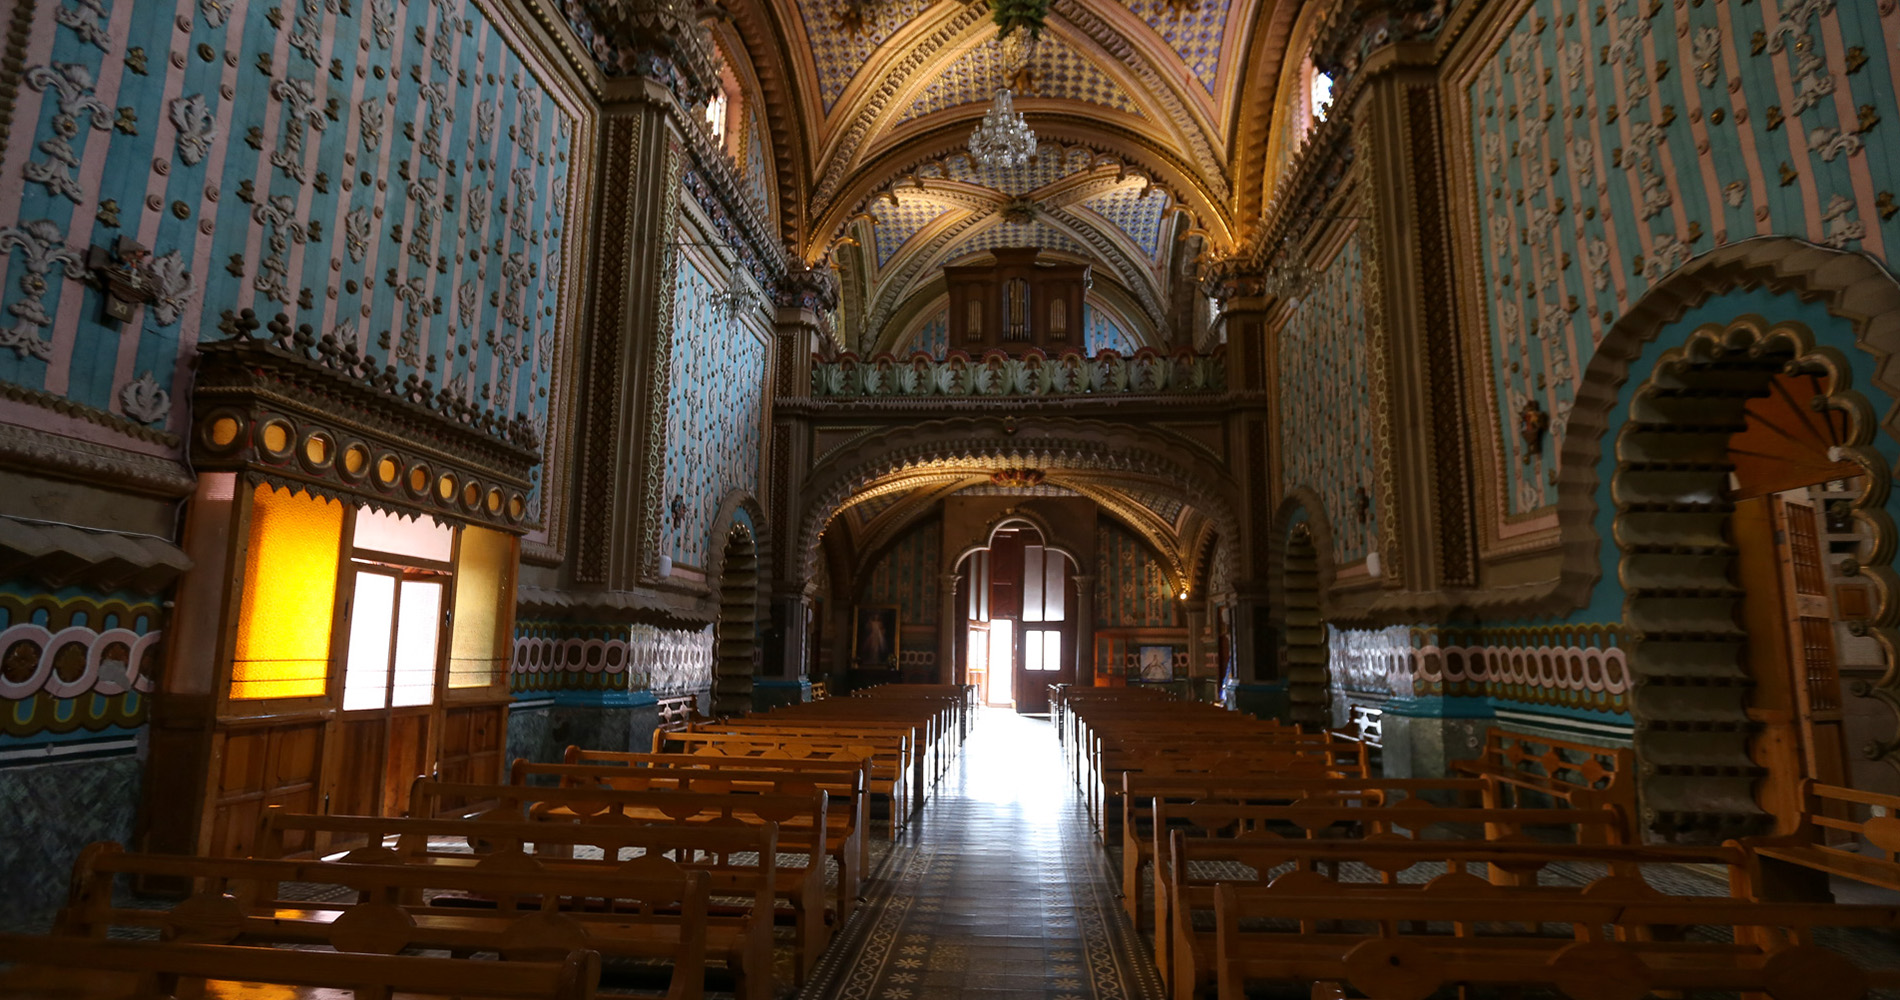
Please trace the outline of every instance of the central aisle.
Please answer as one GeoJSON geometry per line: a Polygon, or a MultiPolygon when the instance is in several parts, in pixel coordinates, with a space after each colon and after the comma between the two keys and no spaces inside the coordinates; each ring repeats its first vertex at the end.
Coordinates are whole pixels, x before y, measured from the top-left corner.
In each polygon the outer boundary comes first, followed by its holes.
{"type": "Polygon", "coordinates": [[[1163,995],[1148,952],[1132,935],[1115,894],[1118,884],[1092,831],[1049,721],[1002,710],[980,710],[960,756],[869,886],[868,899],[830,949],[801,996],[815,1000],[925,1000],[972,997],[982,1000],[1148,1000],[1163,995]]]}

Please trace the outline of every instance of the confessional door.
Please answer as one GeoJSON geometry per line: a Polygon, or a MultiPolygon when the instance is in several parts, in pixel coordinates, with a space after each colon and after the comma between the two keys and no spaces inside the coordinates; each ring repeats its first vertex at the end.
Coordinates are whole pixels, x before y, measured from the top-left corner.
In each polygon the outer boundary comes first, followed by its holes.
{"type": "Polygon", "coordinates": [[[1788,827],[1804,810],[1800,784],[1805,781],[1839,785],[1846,781],[1840,678],[1836,660],[1834,624],[1821,539],[1821,512],[1805,491],[1791,491],[1737,500],[1730,531],[1737,551],[1737,580],[1742,591],[1741,622],[1747,633],[1747,663],[1755,684],[1749,714],[1763,728],[1754,743],[1754,761],[1768,771],[1759,794],[1763,805],[1788,827]]]}

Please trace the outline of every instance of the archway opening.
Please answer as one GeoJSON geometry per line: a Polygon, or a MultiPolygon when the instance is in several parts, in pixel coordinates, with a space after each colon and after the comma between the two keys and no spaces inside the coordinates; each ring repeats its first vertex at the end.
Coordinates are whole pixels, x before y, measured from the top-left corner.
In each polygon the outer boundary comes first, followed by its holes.
{"type": "Polygon", "coordinates": [[[712,698],[712,713],[722,717],[743,714],[754,709],[753,687],[760,661],[757,544],[744,524],[735,524],[729,533],[721,557],[719,614],[715,629],[715,656],[712,698]]]}
{"type": "Polygon", "coordinates": [[[1318,554],[1310,524],[1303,521],[1290,528],[1282,562],[1284,604],[1282,625],[1283,661],[1286,666],[1289,720],[1319,730],[1334,724],[1331,717],[1327,627],[1322,613],[1318,554]]]}
{"type": "Polygon", "coordinates": [[[963,619],[957,644],[959,682],[976,686],[981,703],[993,707],[1007,707],[1025,715],[1049,711],[1049,685],[1073,683],[1076,673],[1076,622],[1084,612],[1075,592],[1074,563],[1065,553],[1047,546],[1043,533],[1029,521],[1009,520],[992,529],[987,545],[964,554],[958,564],[957,606],[963,619]]]}
{"type": "Polygon", "coordinates": [[[1673,839],[1717,839],[1798,825],[1806,808],[1802,782],[1848,782],[1842,658],[1869,659],[1866,669],[1885,671],[1883,650],[1862,648],[1850,633],[1877,595],[1855,575],[1874,550],[1867,521],[1853,514],[1873,493],[1885,494],[1885,465],[1862,461],[1875,424],[1866,399],[1848,388],[1839,355],[1815,347],[1806,329],[1743,318],[1724,330],[1707,326],[1660,360],[1651,379],[1636,390],[1616,447],[1617,469],[1612,485],[1631,660],[1643,817],[1651,832],[1673,839]]]}

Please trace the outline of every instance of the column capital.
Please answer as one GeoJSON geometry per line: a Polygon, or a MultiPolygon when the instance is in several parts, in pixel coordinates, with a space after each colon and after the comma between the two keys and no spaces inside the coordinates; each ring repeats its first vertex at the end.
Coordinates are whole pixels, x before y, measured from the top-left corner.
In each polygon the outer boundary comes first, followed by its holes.
{"type": "Polygon", "coordinates": [[[563,7],[568,19],[601,66],[624,76],[646,77],[662,83],[684,106],[697,106],[719,87],[718,63],[708,31],[700,24],[698,11],[689,0],[572,0],[563,7]]]}
{"type": "Polygon", "coordinates": [[[772,291],[774,303],[781,311],[781,323],[785,323],[784,314],[785,310],[800,310],[818,313],[835,311],[839,304],[838,282],[835,273],[827,266],[814,266],[795,259],[788,260],[785,273],[777,279],[772,291]]]}
{"type": "Polygon", "coordinates": [[[1333,8],[1314,29],[1312,52],[1316,68],[1333,76],[1336,90],[1357,72],[1371,54],[1396,44],[1430,37],[1442,25],[1449,6],[1448,0],[1347,0],[1333,8]]]}

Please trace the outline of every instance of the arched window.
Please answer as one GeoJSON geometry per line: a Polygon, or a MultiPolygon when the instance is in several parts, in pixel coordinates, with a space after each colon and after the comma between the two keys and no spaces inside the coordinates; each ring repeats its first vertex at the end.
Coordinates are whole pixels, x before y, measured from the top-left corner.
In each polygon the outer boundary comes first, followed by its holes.
{"type": "Polygon", "coordinates": [[[726,93],[722,90],[714,93],[707,106],[705,114],[711,134],[716,141],[724,142],[727,135],[727,127],[730,102],[726,93]]]}

